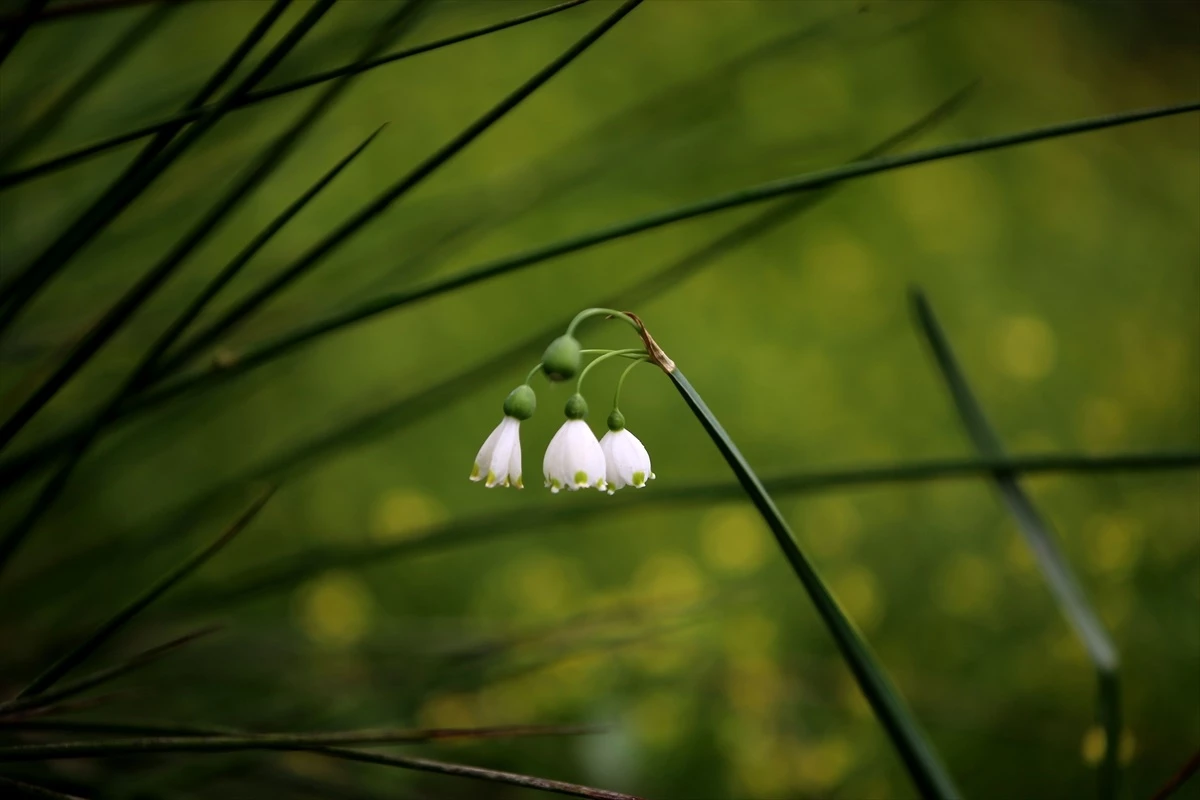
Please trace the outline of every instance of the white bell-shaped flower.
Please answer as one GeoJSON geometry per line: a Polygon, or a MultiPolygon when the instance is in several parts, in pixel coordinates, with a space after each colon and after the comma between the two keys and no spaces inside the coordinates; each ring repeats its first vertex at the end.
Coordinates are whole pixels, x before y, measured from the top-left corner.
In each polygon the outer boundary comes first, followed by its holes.
{"type": "Polygon", "coordinates": [[[655,478],[648,453],[641,441],[624,427],[624,417],[616,409],[609,417],[609,430],[599,442],[606,461],[606,480],[610,494],[627,485],[642,489],[648,480],[655,478]]]}
{"type": "Polygon", "coordinates": [[[498,485],[522,488],[521,449],[519,435],[520,419],[506,415],[501,422],[488,437],[476,457],[470,477],[472,481],[486,480],[485,485],[490,488],[498,485]]]}
{"type": "Polygon", "coordinates": [[[571,490],[592,487],[602,490],[606,488],[605,475],[606,470],[604,454],[595,436],[583,418],[587,415],[587,406],[582,396],[576,394],[569,399],[566,406],[567,419],[552,439],[547,449],[543,464],[545,484],[554,494],[564,488],[571,490]]]}

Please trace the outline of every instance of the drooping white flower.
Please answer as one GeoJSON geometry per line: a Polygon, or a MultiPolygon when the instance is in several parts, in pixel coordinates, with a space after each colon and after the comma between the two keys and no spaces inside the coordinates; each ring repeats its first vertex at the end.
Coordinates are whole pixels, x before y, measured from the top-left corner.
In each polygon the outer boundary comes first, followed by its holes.
{"type": "Polygon", "coordinates": [[[606,480],[610,494],[627,485],[642,489],[648,480],[655,478],[647,450],[637,437],[624,428],[622,418],[622,428],[608,431],[599,442],[606,461],[606,480]]]}
{"type": "Polygon", "coordinates": [[[546,451],[543,466],[545,485],[555,493],[564,488],[571,490],[594,487],[602,490],[606,488],[606,465],[604,453],[591,429],[582,418],[567,420],[553,437],[546,451]]]}
{"type": "Polygon", "coordinates": [[[519,435],[520,420],[515,417],[506,415],[501,422],[488,437],[476,457],[470,477],[472,481],[485,480],[488,488],[498,485],[522,488],[521,450],[519,435]]]}

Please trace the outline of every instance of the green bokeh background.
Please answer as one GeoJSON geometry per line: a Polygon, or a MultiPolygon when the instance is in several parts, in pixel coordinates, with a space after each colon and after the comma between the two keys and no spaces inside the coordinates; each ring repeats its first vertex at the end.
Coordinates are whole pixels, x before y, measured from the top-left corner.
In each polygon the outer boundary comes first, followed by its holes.
{"type": "MultiPolygon", "coordinates": [[[[763,210],[756,206],[693,220],[548,262],[348,328],[216,389],[181,399],[103,438],[4,579],[0,684],[12,688],[231,520],[260,483],[281,479],[283,487],[247,533],[113,645],[110,658],[215,619],[225,632],[124,682],[130,689],[78,718],[165,719],[267,730],[600,721],[614,726],[601,736],[421,748],[437,757],[666,798],[909,798],[914,791],[797,582],[748,502],[653,504],[543,492],[536,473],[569,389],[538,384],[539,413],[522,427],[527,490],[487,490],[466,480],[472,457],[535,356],[495,378],[390,414],[384,411],[663,268],[763,210]],[[482,541],[308,573],[299,583],[242,600],[221,594],[245,573],[304,551],[336,552],[424,535],[446,521],[505,512],[482,541]],[[547,526],[519,521],[572,503],[612,508],[580,524],[547,526]],[[350,428],[355,433],[297,459],[309,444],[350,428]]],[[[853,182],[788,224],[727,254],[634,307],[764,477],[972,452],[907,310],[908,286],[925,288],[1003,442],[1015,454],[1181,450],[1200,448],[1200,118],[1194,114],[909,169],[853,182]]],[[[496,257],[747,185],[841,163],[917,119],[974,78],[981,81],[967,106],[907,149],[1200,96],[1200,16],[1183,4],[1031,2],[818,2],[814,0],[648,0],[580,59],[223,343],[229,352],[384,292],[425,284],[496,257]]],[[[1091,668],[1035,569],[1019,533],[985,481],[971,479],[778,497],[803,546],[880,656],[970,798],[1089,797],[1103,740],[1094,729],[1091,668]]],[[[21,435],[18,450],[72,422],[107,395],[176,311],[269,220],[382,122],[391,123],[365,154],[270,244],[211,309],[208,319],[291,260],[571,44],[615,6],[599,2],[363,74],[288,160],[21,435]]],[[[1200,729],[1200,476],[1182,472],[1030,478],[1026,481],[1125,658],[1125,798],[1145,798],[1194,751],[1200,729]]],[[[258,0],[198,0],[167,13],[139,8],[36,26],[6,64],[0,84],[0,151],[12,169],[173,113],[266,10],[258,0]],[[10,150],[133,27],[158,12],[160,24],[84,97],[17,154],[10,150]]],[[[308,106],[312,89],[231,114],[84,251],[0,343],[2,404],[13,409],[77,337],[214,202],[248,162],[308,106]]],[[[304,797],[260,769],[392,797],[534,797],[525,791],[295,755],[65,765],[110,796],[304,797]]],[[[646,367],[627,381],[621,406],[659,476],[642,494],[731,478],[721,459],[664,377],[646,367]]],[[[134,158],[133,146],[0,193],[0,270],[25,265],[134,158]]],[[[267,84],[348,62],[392,3],[341,1],[267,84]]],[[[538,3],[437,1],[404,44],[426,41],[539,8],[538,3]]],[[[593,427],[600,431],[617,368],[598,368],[589,379],[593,427]]],[[[584,346],[630,346],[627,329],[592,328],[584,346]]],[[[31,497],[30,484],[0,500],[7,524],[31,497]]]]}

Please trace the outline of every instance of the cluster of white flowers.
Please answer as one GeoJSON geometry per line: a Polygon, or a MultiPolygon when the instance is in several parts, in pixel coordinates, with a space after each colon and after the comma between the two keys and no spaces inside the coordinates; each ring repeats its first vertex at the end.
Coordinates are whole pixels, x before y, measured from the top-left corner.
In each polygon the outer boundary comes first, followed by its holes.
{"type": "MultiPolygon", "coordinates": [[[[563,489],[572,490],[594,488],[611,493],[626,486],[640,488],[655,477],[647,450],[638,438],[626,429],[623,415],[615,407],[608,418],[608,431],[599,441],[585,420],[587,413],[587,402],[577,392],[568,400],[565,410],[567,419],[549,442],[543,461],[543,475],[546,487],[554,494],[563,489]]],[[[470,477],[472,481],[485,481],[486,487],[501,486],[523,488],[519,423],[533,416],[537,400],[529,385],[525,384],[512,391],[504,403],[504,418],[488,437],[476,456],[470,477]]],[[[556,341],[547,351],[539,368],[554,381],[568,378],[578,370],[580,354],[578,344],[568,336],[556,341]]]]}
{"type": "MultiPolygon", "coordinates": [[[[563,489],[572,490],[594,488],[612,493],[626,486],[643,487],[655,477],[647,450],[638,438],[625,428],[619,411],[609,416],[609,430],[599,441],[582,416],[572,417],[572,412],[579,413],[583,397],[575,394],[568,403],[568,418],[550,441],[543,460],[543,474],[546,487],[556,494],[563,489]]],[[[523,488],[519,429],[521,418],[507,414],[485,441],[475,459],[470,478],[474,481],[484,480],[487,487],[500,486],[523,488]]]]}

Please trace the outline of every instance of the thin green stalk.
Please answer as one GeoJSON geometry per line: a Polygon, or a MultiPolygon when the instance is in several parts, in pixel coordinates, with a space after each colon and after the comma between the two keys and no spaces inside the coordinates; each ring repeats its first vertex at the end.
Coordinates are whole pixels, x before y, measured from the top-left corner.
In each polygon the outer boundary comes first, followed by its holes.
{"type": "MultiPolygon", "coordinates": [[[[1086,650],[1097,676],[1097,718],[1105,733],[1105,749],[1099,777],[1099,796],[1104,800],[1111,800],[1117,796],[1119,780],[1118,746],[1121,732],[1119,691],[1120,655],[1059,548],[1047,523],[1011,472],[996,470],[991,475],[1006,507],[1022,532],[1061,611],[1086,650]]],[[[918,326],[932,351],[963,425],[976,450],[986,458],[1004,458],[1004,448],[975,397],[944,333],[923,293],[914,287],[911,299],[918,326]]]]}
{"type": "MultiPolygon", "coordinates": [[[[185,131],[178,125],[160,132],[102,195],[88,206],[50,245],[22,270],[14,284],[6,287],[4,304],[0,309],[0,333],[12,325],[22,310],[43,287],[66,267],[72,258],[110,222],[149,187],[165,170],[221,119],[231,104],[261,81],[299,42],[331,7],[336,0],[318,0],[256,66],[208,112],[185,131]]],[[[193,100],[193,105],[203,103],[241,63],[266,32],[290,0],[278,0],[218,69],[193,100]]]]}
{"type": "Polygon", "coordinates": [[[25,6],[14,16],[10,25],[0,39],[0,65],[4,62],[14,49],[32,24],[37,20],[48,0],[26,0],[25,6]]]}
{"type": "MultiPolygon", "coordinates": [[[[13,417],[9,435],[13,435],[38,410],[37,400],[43,405],[151,295],[262,181],[274,172],[303,136],[328,110],[346,88],[350,77],[329,86],[282,136],[271,144],[249,171],[245,173],[163,259],[146,274],[108,313],[103,321],[89,333],[87,346],[75,349],[65,363],[13,417]]],[[[251,249],[223,270],[189,306],[170,328],[160,336],[134,371],[92,418],[84,434],[74,443],[68,456],[34,499],[28,510],[0,540],[0,570],[64,490],[75,468],[100,432],[115,416],[124,402],[146,381],[160,359],[211,299],[237,272],[257,247],[261,247],[277,228],[269,225],[264,235],[251,244],[251,249]]],[[[412,24],[427,0],[407,0],[391,17],[362,53],[363,59],[385,47],[412,24]]],[[[289,214],[285,210],[285,217],[276,220],[281,227],[289,214]]]]}
{"type": "Polygon", "coordinates": [[[619,410],[619,399],[623,385],[628,375],[640,364],[648,361],[648,358],[643,358],[634,361],[627,366],[622,372],[619,378],[614,392],[613,407],[614,410],[619,410]]]}
{"type": "Polygon", "coordinates": [[[169,736],[6,746],[0,748],[0,762],[36,761],[124,756],[157,753],[221,753],[257,750],[304,750],[319,747],[353,744],[415,744],[435,741],[497,739],[533,736],[553,736],[590,734],[603,730],[594,726],[547,726],[516,725],[475,728],[355,730],[324,733],[265,733],[257,734],[169,736]]]}
{"type": "MultiPolygon", "coordinates": [[[[571,9],[589,0],[569,0],[553,6],[466,32],[402,50],[392,54],[324,71],[277,86],[250,92],[233,106],[233,110],[249,107],[258,103],[339,78],[357,74],[412,57],[530,22],[571,9]]],[[[0,175],[0,190],[17,185],[42,175],[57,171],[127,143],[147,137],[167,128],[193,121],[203,115],[208,108],[186,110],[171,117],[43,161],[36,164],[0,175]]]]}
{"type": "MultiPolygon", "coordinates": [[[[797,214],[830,196],[835,188],[785,199],[757,216],[679,258],[628,289],[606,299],[601,305],[616,308],[640,305],[660,292],[677,286],[688,277],[744,243],[779,227],[794,218],[797,214]]],[[[487,380],[508,370],[510,365],[537,353],[569,323],[555,323],[486,363],[475,367],[399,403],[405,409],[415,402],[426,410],[442,407],[436,403],[422,403],[422,398],[444,395],[454,397],[487,380]]],[[[13,484],[18,478],[29,476],[73,443],[86,429],[78,426],[0,462],[0,489],[13,484]]],[[[239,358],[235,357],[225,364],[129,399],[118,412],[119,419],[153,408],[184,393],[210,386],[236,374],[223,371],[233,368],[239,358]]],[[[862,153],[857,159],[871,158],[890,151],[939,123],[959,108],[971,94],[975,84],[971,83],[919,118],[862,153]]],[[[386,408],[382,416],[396,416],[408,423],[420,419],[420,413],[390,414],[386,408]]],[[[345,429],[353,431],[381,415],[374,414],[347,425],[345,429]]],[[[312,452],[312,447],[301,447],[302,452],[312,452]]]]}
{"type": "Polygon", "coordinates": [[[108,47],[106,51],[54,99],[34,121],[14,136],[0,154],[0,169],[6,169],[24,154],[29,147],[43,141],[55,131],[74,108],[135,54],[180,7],[174,4],[164,4],[149,11],[138,19],[108,47]]]}
{"type": "Polygon", "coordinates": [[[17,695],[18,699],[33,697],[44,693],[59,680],[84,661],[146,608],[228,545],[255,517],[273,493],[273,488],[262,493],[219,537],[175,568],[121,609],[104,623],[89,637],[59,659],[39,675],[17,695]]]}
{"type": "Polygon", "coordinates": [[[152,663],[186,645],[218,630],[218,626],[208,626],[140,652],[116,665],[71,682],[63,684],[39,694],[22,697],[0,703],[0,718],[33,709],[45,708],[94,688],[152,663]]]}
{"type": "Polygon", "coordinates": [[[582,54],[643,1],[626,0],[623,4],[565,52],[512,92],[411,171],[365,206],[291,265],[269,280],[205,329],[186,341],[172,358],[162,366],[162,372],[168,374],[177,370],[198,353],[234,328],[262,305],[288,285],[316,267],[342,244],[459,153],[582,54]]]}
{"type": "Polygon", "coordinates": [[[767,490],[718,421],[679,369],[673,369],[667,373],[683,398],[725,459],[768,526],[832,636],[863,693],[886,731],[922,797],[948,800],[961,796],[937,754],[867,644],[820,577],[815,568],[803,554],[782,514],[777,509],[767,490]]]}
{"type": "Polygon", "coordinates": [[[84,798],[60,792],[41,786],[0,776],[0,788],[6,787],[12,794],[7,796],[26,798],[31,798],[35,800],[84,800],[84,798]]]}
{"type": "Polygon", "coordinates": [[[629,358],[645,357],[645,351],[640,348],[632,348],[603,352],[581,369],[577,378],[576,389],[576,394],[582,394],[583,382],[585,378],[594,367],[607,359],[624,357],[629,358]]]}
{"type": "MultiPolygon", "coordinates": [[[[598,800],[640,800],[635,796],[607,790],[536,777],[446,762],[337,747],[302,747],[306,751],[340,759],[422,771],[496,783],[502,783],[555,794],[598,800]]],[[[236,735],[235,731],[217,728],[203,728],[158,724],[57,721],[47,722],[33,721],[8,726],[0,721],[0,727],[13,727],[19,729],[56,731],[63,730],[80,732],[180,736],[236,735]]],[[[532,735],[589,732],[590,729],[545,727],[528,731],[532,735]]]]}
{"type": "Polygon", "coordinates": [[[1200,101],[1163,107],[1092,118],[932,148],[908,154],[880,157],[764,184],[622,223],[483,264],[452,277],[413,289],[386,294],[347,310],[301,326],[244,352],[227,371],[241,373],[326,335],[395,309],[422,301],[564,255],[600,244],[693,218],[802,191],[828,188],[850,180],[926,163],[1181,114],[1200,110],[1200,101]]]}

